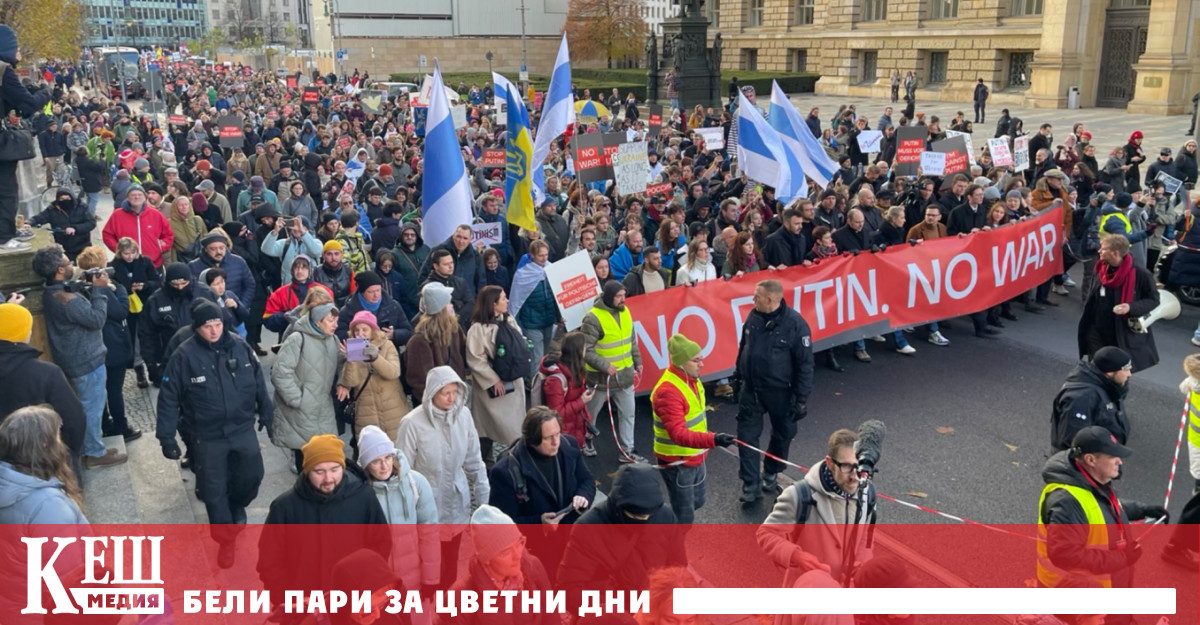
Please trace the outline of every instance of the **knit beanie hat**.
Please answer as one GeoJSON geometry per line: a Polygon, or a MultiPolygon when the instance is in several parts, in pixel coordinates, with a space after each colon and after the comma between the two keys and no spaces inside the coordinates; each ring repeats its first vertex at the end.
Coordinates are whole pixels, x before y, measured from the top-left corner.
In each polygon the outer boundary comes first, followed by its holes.
{"type": "Polygon", "coordinates": [[[1098,350],[1092,358],[1093,363],[1102,373],[1112,373],[1120,370],[1132,362],[1131,357],[1128,353],[1117,347],[1111,346],[1107,346],[1098,350]]]}
{"type": "Polygon", "coordinates": [[[885,555],[875,557],[862,564],[854,574],[854,586],[861,588],[904,588],[912,585],[907,567],[903,560],[894,556],[885,555]]]}
{"type": "Polygon", "coordinates": [[[126,192],[128,196],[128,194],[136,191],[140,192],[144,194],[145,190],[142,185],[136,183],[132,183],[128,188],[126,192]]]}
{"type": "Polygon", "coordinates": [[[480,506],[472,515],[470,519],[471,536],[478,559],[481,563],[486,563],[521,539],[522,535],[512,518],[496,507],[486,504],[480,506]]]}
{"type": "Polygon", "coordinates": [[[191,305],[191,313],[192,319],[191,326],[193,330],[197,330],[211,321],[222,319],[222,312],[218,305],[207,299],[200,298],[193,301],[191,305]]]}
{"type": "Polygon", "coordinates": [[[323,303],[312,308],[310,314],[310,320],[314,324],[326,318],[331,314],[337,314],[337,307],[332,303],[323,303]]]}
{"type": "Polygon", "coordinates": [[[134,162],[134,169],[137,170],[149,168],[149,162],[147,159],[138,157],[134,162]]]}
{"type": "Polygon", "coordinates": [[[1129,208],[1133,202],[1131,194],[1125,192],[1117,193],[1114,199],[1114,205],[1118,208],[1122,209],[1129,208]]]}
{"type": "Polygon", "coordinates": [[[344,248],[340,241],[335,239],[331,239],[324,244],[322,254],[329,251],[333,250],[340,251],[344,251],[344,248]]]}
{"type": "Polygon", "coordinates": [[[365,469],[373,461],[381,457],[395,454],[395,445],[385,432],[375,425],[368,425],[358,433],[359,466],[365,469]]]}
{"type": "Polygon", "coordinates": [[[614,280],[609,282],[604,285],[602,295],[602,300],[605,305],[614,308],[613,300],[617,294],[626,290],[622,283],[614,280]]]}
{"type": "Polygon", "coordinates": [[[375,315],[371,312],[366,310],[363,310],[356,313],[349,324],[348,329],[352,332],[356,325],[361,323],[366,324],[378,332],[379,328],[375,315]]]}
{"type": "Polygon", "coordinates": [[[700,353],[701,349],[699,345],[682,334],[677,333],[671,336],[667,346],[671,364],[681,368],[682,366],[700,353]]]}
{"type": "Polygon", "coordinates": [[[175,262],[167,265],[164,281],[169,285],[172,282],[178,280],[186,280],[191,281],[193,277],[190,269],[187,264],[180,262],[175,262]]]}
{"type": "Polygon", "coordinates": [[[216,243],[224,243],[227,247],[230,243],[223,230],[219,231],[214,231],[207,234],[200,239],[200,245],[203,250],[210,245],[216,243]]]}
{"type": "Polygon", "coordinates": [[[421,296],[419,304],[419,309],[421,313],[435,315],[439,313],[451,303],[454,289],[437,282],[428,282],[421,290],[421,296]]]}
{"type": "Polygon", "coordinates": [[[371,286],[382,286],[383,282],[379,275],[373,271],[363,271],[355,275],[355,283],[358,294],[364,292],[371,286]]]}
{"type": "Polygon", "coordinates": [[[302,469],[304,474],[308,474],[316,465],[331,462],[335,462],[345,468],[346,460],[342,441],[334,434],[320,434],[314,436],[302,446],[301,450],[303,458],[302,469]]]}
{"type": "Polygon", "coordinates": [[[30,311],[21,305],[3,302],[0,306],[0,340],[16,343],[24,343],[29,341],[32,331],[33,318],[30,311]]]}
{"type": "Polygon", "coordinates": [[[7,25],[0,24],[0,60],[12,65],[16,65],[16,54],[18,50],[18,40],[15,31],[7,25]]]}

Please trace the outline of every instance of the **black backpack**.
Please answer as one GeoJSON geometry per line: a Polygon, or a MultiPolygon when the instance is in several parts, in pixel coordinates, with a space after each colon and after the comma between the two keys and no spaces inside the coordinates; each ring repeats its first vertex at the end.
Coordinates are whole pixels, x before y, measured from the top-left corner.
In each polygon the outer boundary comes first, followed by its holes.
{"type": "Polygon", "coordinates": [[[528,376],[531,370],[531,349],[525,338],[512,326],[508,323],[507,316],[503,316],[497,323],[497,331],[495,339],[496,347],[495,355],[491,362],[492,368],[502,382],[510,382],[528,376]]]}

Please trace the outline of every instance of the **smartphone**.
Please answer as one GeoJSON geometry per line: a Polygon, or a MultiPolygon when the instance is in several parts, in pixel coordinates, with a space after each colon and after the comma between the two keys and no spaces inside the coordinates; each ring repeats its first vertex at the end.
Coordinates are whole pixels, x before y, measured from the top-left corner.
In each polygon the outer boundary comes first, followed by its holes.
{"type": "Polygon", "coordinates": [[[20,295],[24,296],[29,294],[33,289],[33,287],[28,287],[26,288],[20,289],[13,292],[16,295],[20,295]]]}
{"type": "MultiPolygon", "coordinates": [[[[514,382],[509,382],[505,382],[503,387],[506,394],[515,392],[514,382]]],[[[496,394],[494,387],[488,387],[487,391],[490,398],[496,398],[500,397],[496,394]]]]}
{"type": "Polygon", "coordinates": [[[562,517],[571,512],[575,510],[574,505],[568,505],[567,507],[555,513],[555,517],[562,517]]]}
{"type": "Polygon", "coordinates": [[[365,347],[370,342],[366,339],[356,338],[351,338],[346,341],[346,357],[348,362],[365,362],[366,358],[363,352],[365,347]]]}

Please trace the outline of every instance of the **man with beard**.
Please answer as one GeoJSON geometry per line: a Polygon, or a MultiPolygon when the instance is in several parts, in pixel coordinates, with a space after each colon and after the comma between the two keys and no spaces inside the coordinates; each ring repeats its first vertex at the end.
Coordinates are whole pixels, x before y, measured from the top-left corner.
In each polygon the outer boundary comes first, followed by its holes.
{"type": "Polygon", "coordinates": [[[391,297],[385,297],[383,291],[383,279],[374,271],[364,271],[355,275],[355,292],[340,309],[337,331],[337,335],[340,340],[347,340],[350,323],[360,311],[370,312],[376,319],[379,330],[400,350],[412,336],[413,331],[410,322],[399,303],[391,297]]]}
{"type": "Polygon", "coordinates": [[[343,262],[343,247],[340,241],[331,240],[325,243],[322,254],[322,264],[316,268],[313,274],[313,279],[326,286],[332,291],[336,305],[340,308],[344,305],[346,300],[354,289],[354,278],[352,270],[349,265],[343,262]]]}
{"type": "Polygon", "coordinates": [[[1054,400],[1052,411],[1052,448],[1056,451],[1067,449],[1076,433],[1089,426],[1101,426],[1115,437],[1118,443],[1125,444],[1129,436],[1130,426],[1124,404],[1128,389],[1128,381],[1132,374],[1132,360],[1129,354],[1117,347],[1107,346],[1097,351],[1092,359],[1079,361],[1068,377],[1054,400]]]}
{"type": "Polygon", "coordinates": [[[634,437],[635,408],[633,387],[644,369],[630,313],[625,304],[627,287],[614,281],[604,285],[602,296],[596,298],[593,308],[584,315],[582,330],[586,338],[585,369],[588,386],[607,389],[606,393],[596,393],[586,405],[595,423],[600,411],[611,394],[610,410],[615,409],[619,414],[618,428],[621,451],[618,461],[623,463],[646,462],[636,451],[634,437]]]}
{"type": "Polygon", "coordinates": [[[169,360],[157,404],[157,434],[165,458],[176,460],[182,454],[174,439],[177,425],[185,410],[189,415],[197,460],[196,469],[200,496],[206,507],[213,537],[219,544],[218,565],[229,569],[234,563],[237,531],[227,526],[246,524],[246,507],[256,497],[264,472],[262,456],[254,430],[256,412],[260,429],[272,429],[274,409],[260,363],[244,340],[225,328],[218,305],[202,301],[193,308],[191,326],[196,336],[183,342],[169,360]]]}
{"type": "Polygon", "coordinates": [[[292,260],[289,271],[291,277],[288,283],[272,293],[266,304],[263,317],[263,325],[269,330],[281,335],[296,318],[290,316],[306,299],[309,289],[314,288],[324,289],[333,299],[333,292],[323,284],[313,281],[312,277],[313,261],[309,256],[302,253],[296,255],[292,260]]]}
{"type": "Polygon", "coordinates": [[[247,262],[237,255],[229,253],[228,239],[217,231],[206,235],[200,239],[202,254],[188,264],[193,276],[198,278],[201,272],[210,268],[220,268],[225,271],[227,288],[234,293],[240,302],[247,303],[253,302],[255,290],[255,280],[247,262]]]}
{"type": "Polygon", "coordinates": [[[474,298],[467,295],[469,289],[464,280],[456,274],[456,261],[451,252],[439,246],[430,257],[430,265],[432,269],[426,281],[421,284],[421,288],[432,281],[453,289],[452,302],[455,311],[465,332],[470,323],[469,319],[474,307],[474,298]]]}
{"type": "Polygon", "coordinates": [[[424,265],[428,262],[431,250],[424,242],[420,234],[420,229],[416,224],[409,222],[401,225],[399,241],[394,249],[396,260],[395,270],[400,273],[406,286],[406,291],[403,295],[402,305],[406,311],[414,311],[418,309],[418,299],[419,289],[422,283],[420,276],[424,265]]]}

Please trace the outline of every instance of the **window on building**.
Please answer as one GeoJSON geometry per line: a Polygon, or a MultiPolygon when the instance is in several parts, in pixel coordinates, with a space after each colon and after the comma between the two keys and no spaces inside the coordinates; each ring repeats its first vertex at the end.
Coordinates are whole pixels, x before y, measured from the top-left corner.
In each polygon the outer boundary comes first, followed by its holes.
{"type": "Polygon", "coordinates": [[[708,0],[707,4],[708,8],[708,16],[711,26],[715,27],[719,26],[719,20],[721,4],[720,0],[708,0]]]}
{"type": "Polygon", "coordinates": [[[286,8],[290,6],[289,4],[290,0],[282,0],[282,6],[286,8]]]}
{"type": "Polygon", "coordinates": [[[878,21],[884,21],[887,17],[887,0],[862,0],[862,14],[861,21],[865,22],[878,21]]]}
{"type": "Polygon", "coordinates": [[[958,14],[958,0],[930,0],[930,14],[929,19],[934,20],[956,18],[958,14]]]}
{"type": "Polygon", "coordinates": [[[878,59],[878,51],[860,51],[860,83],[870,83],[876,81],[877,77],[878,59]]]}
{"type": "Polygon", "coordinates": [[[747,21],[749,26],[754,27],[763,26],[764,20],[765,0],[749,0],[747,3],[747,11],[748,9],[747,21]]]}
{"type": "Polygon", "coordinates": [[[217,9],[213,9],[212,12],[212,18],[214,22],[216,22],[220,20],[220,11],[217,9]]]}
{"type": "Polygon", "coordinates": [[[290,23],[291,19],[290,20],[291,16],[289,13],[284,13],[282,16],[282,21],[286,23],[290,23]]]}
{"type": "Polygon", "coordinates": [[[803,72],[807,71],[807,49],[795,49],[789,50],[788,59],[788,66],[787,71],[792,72],[803,72]]]}
{"type": "Polygon", "coordinates": [[[757,63],[758,49],[743,49],[741,52],[740,69],[747,70],[757,70],[757,63]]]}
{"type": "Polygon", "coordinates": [[[1111,0],[1110,8],[1118,9],[1139,8],[1147,8],[1151,6],[1151,0],[1111,0]]]}
{"type": "Polygon", "coordinates": [[[947,77],[948,59],[949,53],[945,51],[934,51],[929,54],[928,84],[943,84],[947,82],[947,77]]]}
{"type": "Polygon", "coordinates": [[[794,0],[794,4],[793,25],[812,25],[814,22],[814,0],[794,0]]]}
{"type": "Polygon", "coordinates": [[[1010,88],[1025,88],[1029,87],[1031,79],[1031,69],[1034,53],[1032,52],[1010,52],[1009,56],[1007,86],[1010,88]]]}
{"type": "Polygon", "coordinates": [[[1011,11],[1011,16],[1030,16],[1041,15],[1043,11],[1043,0],[1012,0],[1011,11]]]}

